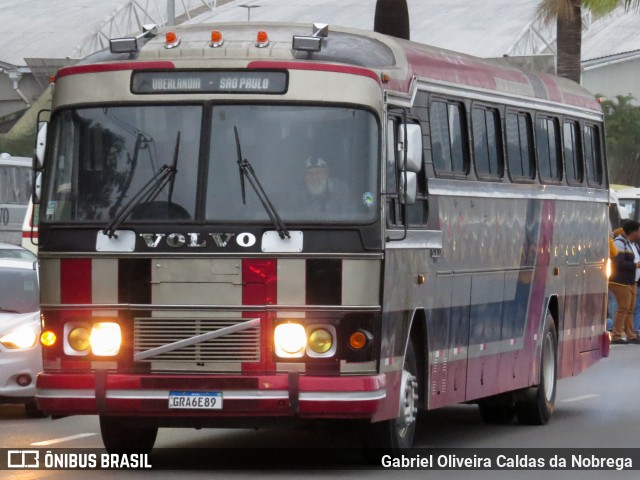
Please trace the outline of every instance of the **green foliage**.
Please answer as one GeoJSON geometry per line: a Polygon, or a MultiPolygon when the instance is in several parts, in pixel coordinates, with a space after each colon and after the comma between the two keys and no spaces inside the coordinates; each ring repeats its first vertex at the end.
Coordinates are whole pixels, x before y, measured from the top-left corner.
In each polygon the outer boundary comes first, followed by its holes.
{"type": "Polygon", "coordinates": [[[616,183],[635,186],[640,186],[640,107],[634,105],[635,98],[630,95],[618,95],[612,99],[605,99],[602,103],[602,108],[605,116],[606,144],[608,154],[610,183],[616,183]]]}
{"type": "Polygon", "coordinates": [[[35,132],[34,134],[15,138],[8,138],[4,135],[0,135],[0,153],[6,152],[13,156],[18,156],[29,157],[33,156],[35,141],[35,132]]]}

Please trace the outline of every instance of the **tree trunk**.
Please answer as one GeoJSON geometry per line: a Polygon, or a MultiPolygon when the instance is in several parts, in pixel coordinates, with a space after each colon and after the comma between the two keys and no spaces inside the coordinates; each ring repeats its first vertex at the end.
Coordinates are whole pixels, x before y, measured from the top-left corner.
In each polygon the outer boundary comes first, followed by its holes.
{"type": "Polygon", "coordinates": [[[558,16],[557,21],[557,74],[562,77],[567,78],[579,83],[581,79],[581,43],[582,29],[581,6],[582,0],[572,0],[572,13],[571,18],[561,18],[564,16],[558,16]]]}
{"type": "Polygon", "coordinates": [[[409,40],[410,36],[410,30],[408,9],[406,0],[377,0],[376,5],[374,24],[374,31],[384,34],[409,40]]]}

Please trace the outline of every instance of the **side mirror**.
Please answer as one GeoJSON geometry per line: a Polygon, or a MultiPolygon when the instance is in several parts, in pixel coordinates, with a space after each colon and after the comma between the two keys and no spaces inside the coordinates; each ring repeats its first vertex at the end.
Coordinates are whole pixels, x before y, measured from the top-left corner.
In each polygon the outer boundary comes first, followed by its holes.
{"type": "Polygon", "coordinates": [[[415,204],[417,195],[417,174],[414,172],[401,172],[400,177],[400,201],[406,205],[410,205],[415,204]]]}
{"type": "Polygon", "coordinates": [[[34,205],[39,204],[41,203],[41,199],[42,177],[42,172],[37,172],[33,186],[32,199],[34,205]]]}
{"type": "Polygon", "coordinates": [[[48,124],[47,122],[40,122],[39,126],[36,140],[35,155],[35,164],[34,166],[36,170],[40,170],[43,168],[44,162],[46,143],[48,124]]]}
{"type": "Polygon", "coordinates": [[[406,168],[404,161],[401,156],[401,161],[399,167],[401,169],[406,169],[407,172],[420,172],[422,165],[422,156],[423,152],[422,141],[422,132],[419,124],[412,123],[408,123],[405,125],[399,125],[398,140],[403,149],[406,143],[406,168]],[[405,126],[406,128],[406,140],[405,137],[405,126]]]}

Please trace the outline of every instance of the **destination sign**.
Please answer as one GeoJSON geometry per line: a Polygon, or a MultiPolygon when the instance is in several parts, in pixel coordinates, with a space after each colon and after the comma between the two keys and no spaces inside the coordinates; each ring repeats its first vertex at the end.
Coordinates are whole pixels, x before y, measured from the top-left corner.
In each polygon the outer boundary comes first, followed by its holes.
{"type": "Polygon", "coordinates": [[[197,93],[252,93],[275,94],[285,93],[287,89],[287,72],[259,71],[244,71],[173,71],[151,72],[133,72],[132,77],[131,89],[132,93],[141,94],[161,93],[172,94],[197,93]]]}

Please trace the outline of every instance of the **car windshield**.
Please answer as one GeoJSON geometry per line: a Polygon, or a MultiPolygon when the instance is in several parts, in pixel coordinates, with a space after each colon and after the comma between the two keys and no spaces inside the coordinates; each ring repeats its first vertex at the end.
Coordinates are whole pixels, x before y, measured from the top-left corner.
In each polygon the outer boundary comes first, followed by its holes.
{"type": "Polygon", "coordinates": [[[0,313],[25,313],[34,312],[39,310],[39,295],[37,274],[35,270],[18,268],[10,268],[4,267],[0,269],[0,313]]]}
{"type": "Polygon", "coordinates": [[[36,255],[29,251],[25,249],[21,248],[0,248],[0,258],[7,258],[22,259],[34,261],[37,259],[36,255]]]}
{"type": "Polygon", "coordinates": [[[362,223],[373,220],[377,214],[378,132],[377,122],[372,114],[364,110],[349,108],[305,106],[265,106],[228,105],[213,107],[211,146],[213,160],[209,169],[205,219],[224,222],[268,221],[269,217],[254,190],[244,186],[238,167],[239,154],[250,163],[256,176],[280,217],[287,225],[298,223],[330,223],[335,222],[362,223]]]}

